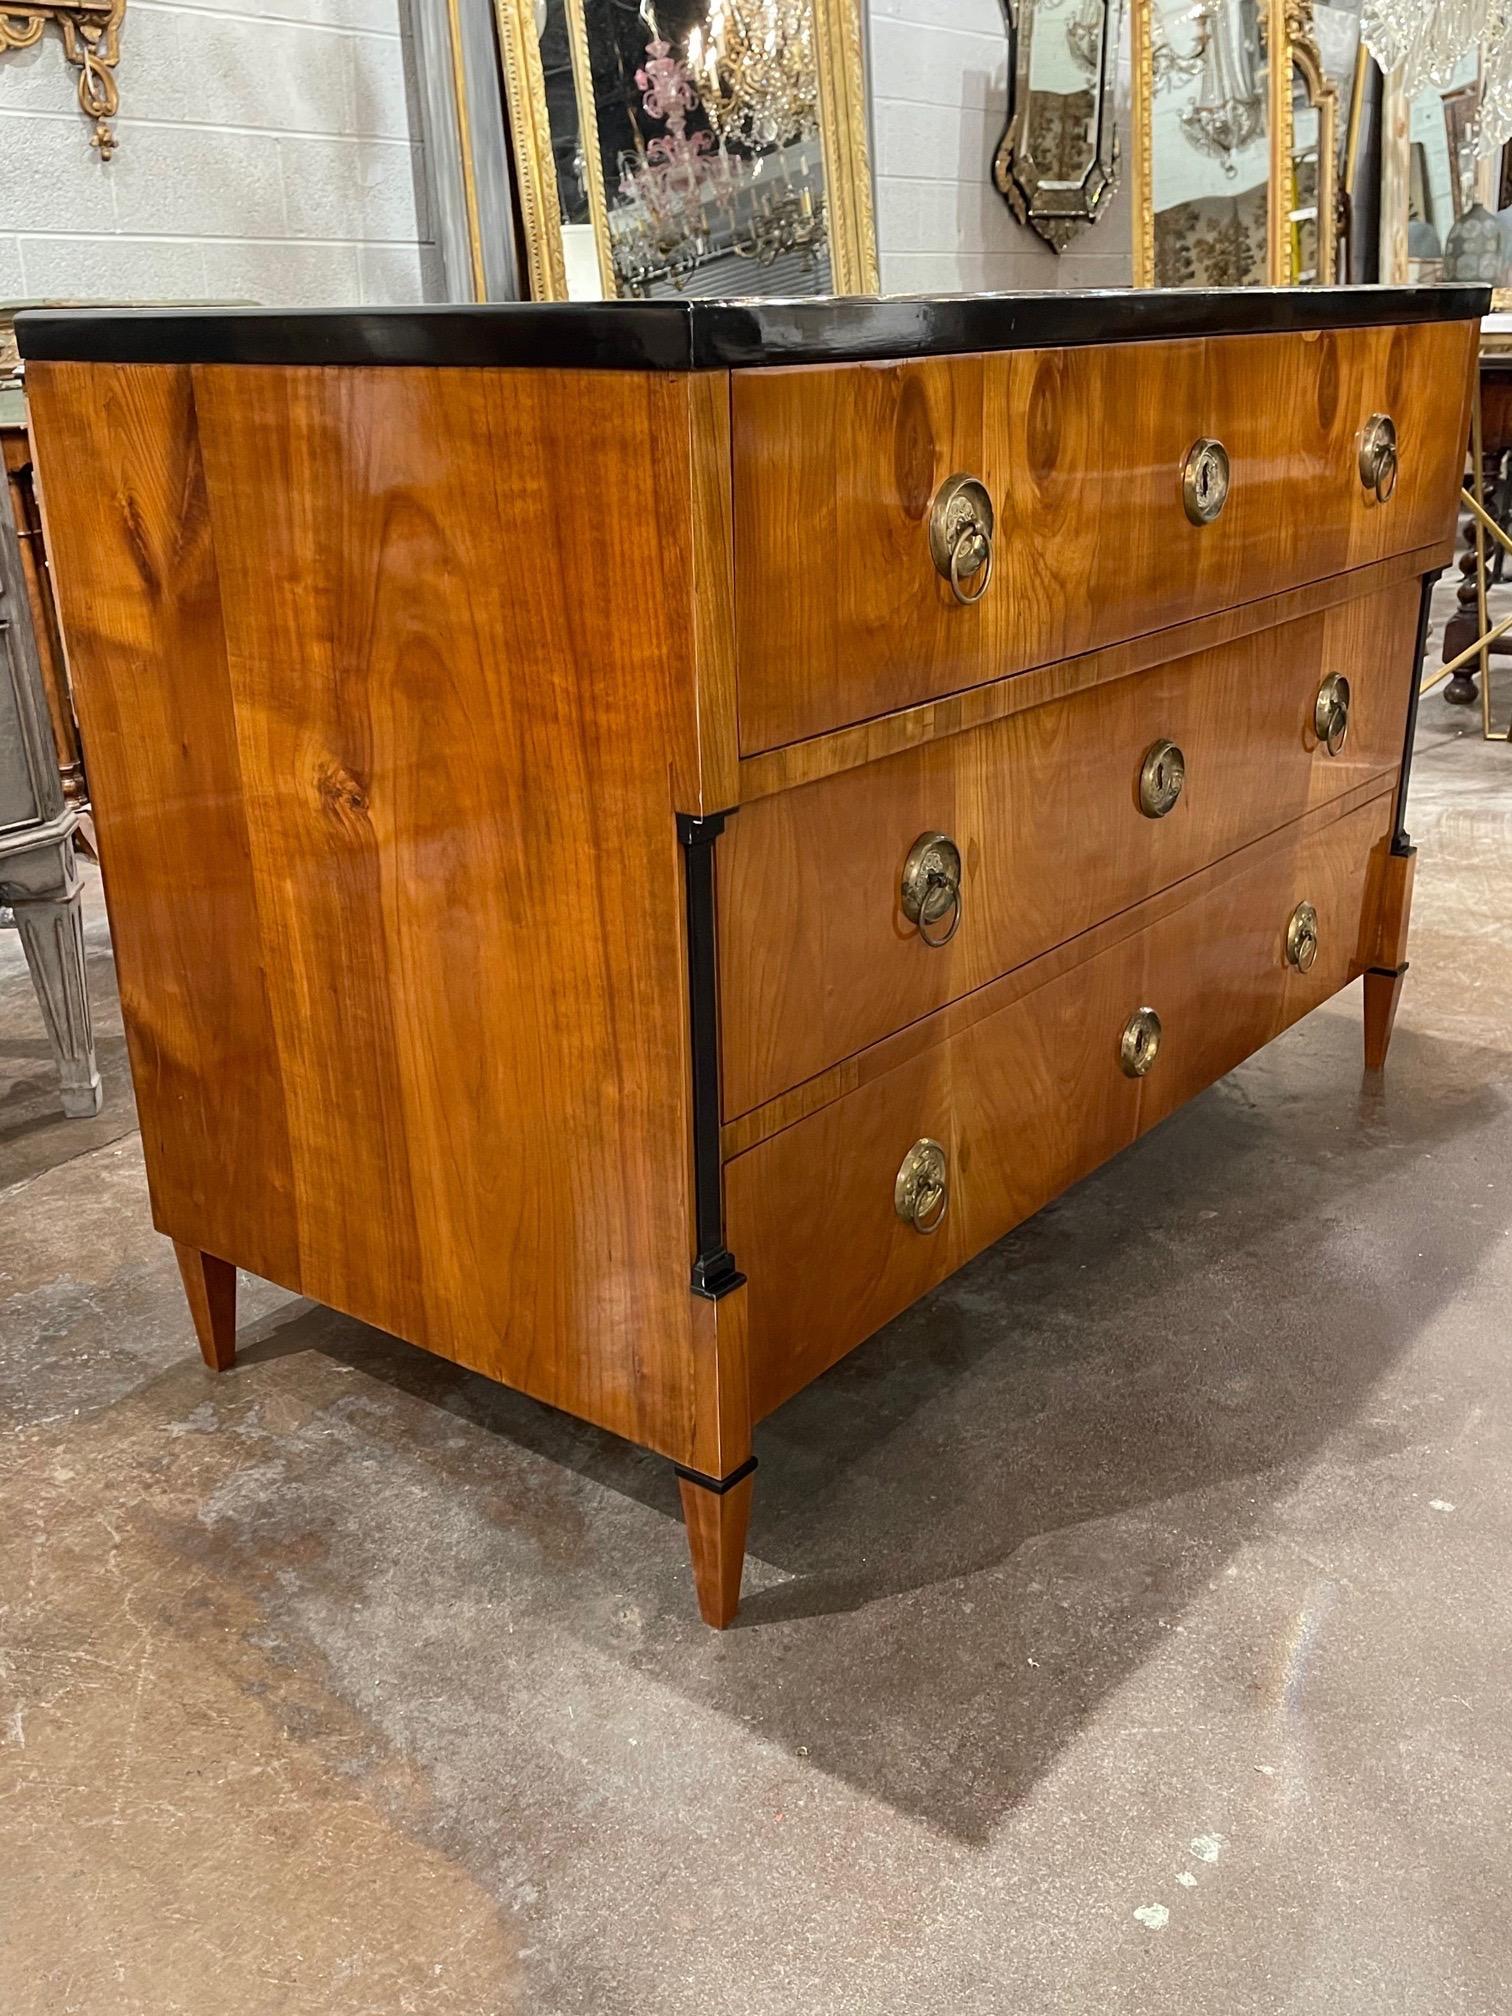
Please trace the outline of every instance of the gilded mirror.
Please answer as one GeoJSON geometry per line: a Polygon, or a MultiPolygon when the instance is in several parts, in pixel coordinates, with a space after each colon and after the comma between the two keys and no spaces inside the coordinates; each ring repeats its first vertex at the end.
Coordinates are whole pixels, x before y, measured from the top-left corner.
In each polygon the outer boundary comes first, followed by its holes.
{"type": "Polygon", "coordinates": [[[1131,0],[1134,87],[1135,283],[1146,287],[1328,284],[1336,277],[1337,95],[1311,40],[1308,0],[1131,0]]]}
{"type": "Polygon", "coordinates": [[[539,299],[667,298],[720,295],[811,295],[876,292],[877,273],[858,0],[496,0],[532,295],[539,299]]]}
{"type": "Polygon", "coordinates": [[[1002,0],[1008,39],[1008,119],[994,158],[992,179],[1016,216],[1059,253],[1097,217],[1117,184],[1119,167],[1114,98],[1122,0],[1002,0]]]}
{"type": "Polygon", "coordinates": [[[1331,284],[1337,277],[1335,257],[1339,178],[1337,86],[1327,73],[1316,44],[1299,35],[1289,36],[1290,123],[1279,158],[1285,163],[1280,222],[1286,234],[1281,278],[1294,285],[1331,284]]]}

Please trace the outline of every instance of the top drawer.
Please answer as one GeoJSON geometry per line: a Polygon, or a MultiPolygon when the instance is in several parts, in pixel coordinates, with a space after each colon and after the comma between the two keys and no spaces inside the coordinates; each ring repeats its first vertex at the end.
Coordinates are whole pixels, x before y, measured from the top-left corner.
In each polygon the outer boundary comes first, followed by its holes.
{"type": "MultiPolygon", "coordinates": [[[[1378,560],[1450,540],[1459,485],[1474,324],[1422,325],[934,358],[911,363],[742,371],[732,377],[739,747],[748,755],[1378,560]],[[956,473],[979,478],[995,508],[991,580],[959,570],[963,605],[931,556],[931,509],[956,473]],[[1196,524],[1185,506],[1184,465],[1197,442],[1218,441],[1228,457],[1228,495],[1216,517],[1196,524]],[[1372,415],[1388,416],[1396,429],[1399,475],[1388,502],[1362,479],[1362,448],[1372,415]]],[[[1196,486],[1213,497],[1211,461],[1196,486]]]]}

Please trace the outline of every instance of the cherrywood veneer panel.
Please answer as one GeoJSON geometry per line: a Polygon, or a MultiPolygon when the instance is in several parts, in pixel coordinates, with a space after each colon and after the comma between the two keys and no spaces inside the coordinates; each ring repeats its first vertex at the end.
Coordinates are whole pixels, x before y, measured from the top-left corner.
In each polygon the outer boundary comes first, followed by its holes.
{"type": "Polygon", "coordinates": [[[1304,619],[745,806],[720,843],[720,942],[727,1119],[735,1116],[1258,837],[1398,766],[1402,750],[1420,584],[1414,581],[1304,619]],[[903,862],[918,835],[937,829],[954,839],[964,860],[961,924],[947,946],[928,947],[900,909],[903,862]],[[1144,754],[1161,738],[1176,740],[1187,758],[1187,784],[1173,811],[1156,820],[1141,814],[1136,790],[1144,754]],[[1353,689],[1348,739],[1336,757],[1319,746],[1314,729],[1315,696],[1327,672],[1346,673],[1353,689]]]}
{"type": "Polygon", "coordinates": [[[1385,794],[1315,831],[1288,829],[1267,842],[1262,859],[1111,948],[1067,969],[1018,1000],[731,1159],[726,1169],[729,1234],[748,1277],[752,1410],[758,1420],[973,1256],[1334,993],[1362,971],[1374,939],[1372,858],[1389,845],[1392,799],[1385,794]],[[905,1154],[923,1136],[939,1141],[949,1153],[950,1207],[939,1233],[923,1237],[893,1211],[893,1182],[905,1154]],[[1147,1079],[1131,1080],[1119,1069],[1119,1039],[1132,1010],[1152,1004],[1165,1023],[1161,1054],[1147,1079]],[[1318,909],[1322,950],[1306,975],[1285,963],[1287,919],[1302,899],[1318,909]]]}
{"type": "Polygon", "coordinates": [[[1459,466],[1442,445],[1462,435],[1476,334],[1474,324],[1442,323],[925,359],[907,363],[738,372],[732,380],[740,748],[746,756],[1435,542],[1452,522],[1459,466]],[[927,517],[938,484],[958,469],[982,477],[997,505],[996,577],[978,605],[959,608],[929,559],[927,517]],[[1194,527],[1182,511],[1180,469],[1199,436],[1221,438],[1233,463],[1230,501],[1215,524],[1194,527]],[[1403,460],[1396,495],[1383,505],[1360,484],[1359,432],[1375,411],[1394,416],[1403,460]]]}
{"type": "Polygon", "coordinates": [[[697,776],[691,667],[690,458],[667,450],[690,435],[687,379],[548,372],[38,365],[30,384],[105,860],[157,1224],[171,1234],[688,1462],[717,1454],[719,1397],[707,1318],[694,1351],[686,1168],[689,1076],[681,875],[669,764],[697,776]]]}

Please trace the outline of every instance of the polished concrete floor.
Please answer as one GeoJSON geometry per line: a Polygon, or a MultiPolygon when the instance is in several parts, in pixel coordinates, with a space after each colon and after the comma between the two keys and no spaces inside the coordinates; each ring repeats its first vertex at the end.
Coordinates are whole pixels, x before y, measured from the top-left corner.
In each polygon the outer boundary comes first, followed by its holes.
{"type": "Polygon", "coordinates": [[[11,936],[0,937],[0,2002],[6,2016],[496,2016],[1017,2016],[1230,2011],[1419,2016],[1512,2009],[1512,754],[1432,695],[1425,702],[1412,821],[1421,849],[1410,978],[1388,1076],[1364,1080],[1353,990],[994,1250],[766,1424],[741,1626],[720,1637],[696,1623],[666,1466],[347,1321],[247,1282],[241,1365],[219,1381],[200,1367],[169,1250],[151,1231],[100,918],[91,929],[110,1104],[95,1123],[53,1120],[45,1053],[11,936]]]}

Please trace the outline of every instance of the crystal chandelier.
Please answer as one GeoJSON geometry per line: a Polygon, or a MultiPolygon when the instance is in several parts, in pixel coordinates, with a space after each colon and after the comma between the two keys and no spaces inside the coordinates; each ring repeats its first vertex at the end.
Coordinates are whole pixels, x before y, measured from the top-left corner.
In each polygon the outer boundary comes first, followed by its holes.
{"type": "Polygon", "coordinates": [[[1226,0],[1193,10],[1199,25],[1200,80],[1193,102],[1180,113],[1180,124],[1191,146],[1221,161],[1226,176],[1233,177],[1238,173],[1233,156],[1262,134],[1265,122],[1265,100],[1237,20],[1238,10],[1226,0]]]}
{"type": "Polygon", "coordinates": [[[1512,136],[1512,0],[1366,0],[1361,31],[1367,47],[1387,73],[1401,66],[1403,86],[1409,98],[1424,88],[1445,89],[1461,59],[1478,50],[1482,65],[1482,92],[1475,151],[1484,159],[1512,136]]]}
{"type": "Polygon", "coordinates": [[[608,225],[615,268],[628,291],[642,294],[663,279],[683,289],[703,262],[728,251],[767,267],[784,255],[796,254],[806,270],[815,266],[826,247],[825,203],[810,158],[819,148],[819,114],[811,0],[709,0],[706,22],[691,29],[682,53],[657,30],[654,11],[643,0],[641,12],[652,34],[635,79],[645,114],[666,130],[619,156],[621,204],[612,209],[608,225]]]}
{"type": "Polygon", "coordinates": [[[1066,39],[1069,50],[1078,67],[1090,75],[1099,75],[1103,61],[1106,26],[1104,0],[1081,0],[1080,6],[1066,26],[1066,39]]]}
{"type": "Polygon", "coordinates": [[[760,152],[789,144],[818,130],[817,74],[810,0],[710,0],[706,28],[693,28],[688,39],[688,62],[721,151],[732,143],[760,152]]]}

